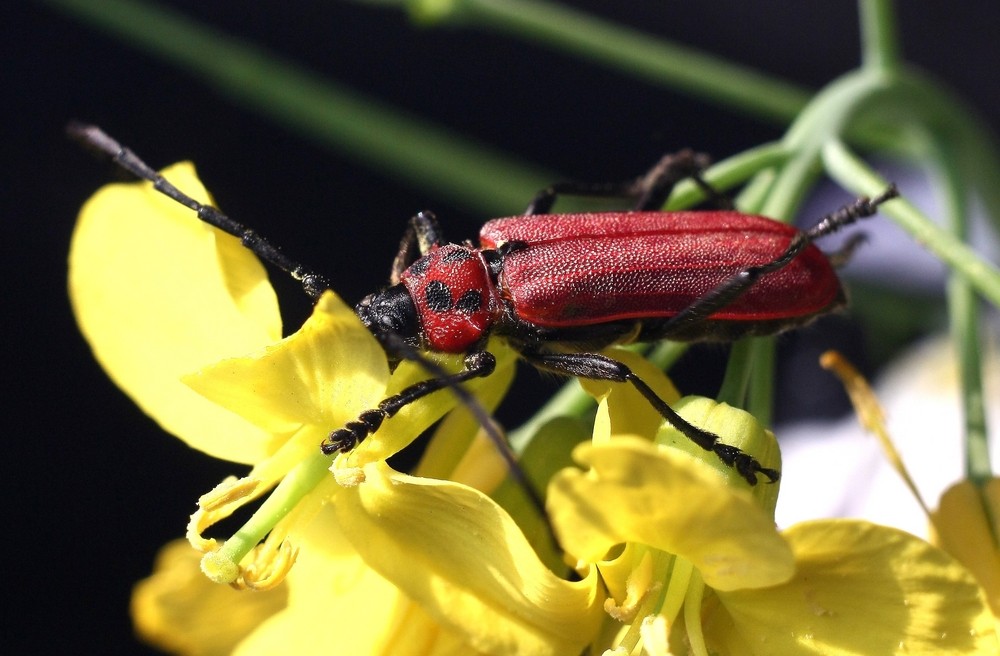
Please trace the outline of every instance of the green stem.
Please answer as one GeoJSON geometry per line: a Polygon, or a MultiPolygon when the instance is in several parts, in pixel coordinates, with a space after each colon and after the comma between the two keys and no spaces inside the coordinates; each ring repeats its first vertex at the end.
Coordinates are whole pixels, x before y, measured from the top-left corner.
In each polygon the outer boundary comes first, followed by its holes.
{"type": "Polygon", "coordinates": [[[900,58],[896,19],[892,0],[859,0],[859,10],[862,40],[863,67],[884,72],[894,72],[899,68],[900,58]]]}
{"type": "Polygon", "coordinates": [[[274,54],[190,20],[177,13],[135,0],[44,0],[92,26],[124,40],[140,50],[159,57],[200,78],[219,93],[275,119],[283,125],[350,154],[377,170],[387,171],[424,192],[435,193],[467,207],[490,214],[522,207],[525,199],[557,177],[521,163],[439,127],[407,115],[311,73],[274,54]]]}
{"type": "Polygon", "coordinates": [[[753,369],[753,359],[749,340],[741,340],[734,343],[731,348],[723,381],[716,397],[718,401],[726,403],[731,406],[739,408],[746,409],[750,383],[751,373],[753,369]]]}
{"type": "MultiPolygon", "coordinates": [[[[789,158],[790,152],[785,144],[779,141],[766,143],[746,150],[723,160],[711,166],[703,175],[704,179],[717,190],[725,191],[744,183],[759,173],[780,165],[789,158]]],[[[704,193],[692,180],[684,180],[676,186],[664,208],[669,211],[691,207],[704,199],[704,193]]]]}
{"type": "MultiPolygon", "coordinates": [[[[904,197],[886,203],[882,210],[887,215],[891,217],[918,242],[962,276],[982,295],[996,306],[1000,307],[1000,269],[986,261],[969,247],[947,231],[939,227],[904,197]]],[[[823,148],[823,163],[830,176],[846,189],[856,194],[873,196],[883,191],[888,183],[852,152],[840,140],[832,140],[823,148]]]]}
{"type": "Polygon", "coordinates": [[[547,401],[544,406],[522,425],[508,433],[508,439],[516,453],[522,453],[527,446],[545,423],[557,417],[575,417],[580,418],[593,411],[595,404],[593,399],[583,391],[578,382],[574,380],[563,385],[558,392],[547,401]]]}
{"type": "MultiPolygon", "coordinates": [[[[717,398],[733,406],[745,409],[765,425],[770,425],[774,404],[774,382],[775,346],[773,337],[740,340],[732,347],[724,379],[717,398]]],[[[779,220],[790,221],[794,216],[816,172],[812,150],[797,153],[783,162],[773,179],[768,181],[766,194],[754,200],[762,214],[779,220]]]]}
{"type": "Polygon", "coordinates": [[[658,84],[739,109],[743,112],[785,122],[794,117],[808,101],[809,93],[795,86],[745,67],[627,28],[615,25],[567,7],[541,0],[466,0],[455,3],[454,20],[473,22],[498,31],[507,32],[658,84]]]}
{"type": "MultiPolygon", "coordinates": [[[[965,432],[966,452],[966,477],[981,486],[991,479],[992,473],[990,465],[981,362],[981,338],[979,332],[979,307],[973,288],[965,278],[954,272],[948,278],[947,293],[952,340],[956,347],[965,432]]],[[[950,232],[963,242],[968,240],[968,200],[957,157],[949,143],[937,140],[935,161],[939,164],[937,172],[943,200],[943,207],[950,232]]]]}
{"type": "Polygon", "coordinates": [[[324,477],[329,476],[330,458],[317,454],[301,463],[284,477],[249,520],[230,538],[223,545],[218,552],[219,556],[237,564],[270,532],[272,528],[294,508],[324,477]]]}

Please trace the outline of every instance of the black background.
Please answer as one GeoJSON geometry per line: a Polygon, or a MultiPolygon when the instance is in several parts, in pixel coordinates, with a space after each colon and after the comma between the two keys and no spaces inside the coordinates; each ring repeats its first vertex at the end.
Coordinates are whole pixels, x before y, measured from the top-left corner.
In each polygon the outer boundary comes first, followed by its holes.
{"type": "MultiPolygon", "coordinates": [[[[65,291],[65,260],[74,217],[82,201],[108,178],[108,170],[63,138],[62,127],[71,117],[98,123],[158,166],[190,158],[226,212],[254,226],[306,262],[328,271],[345,299],[356,300],[383,282],[405,220],[417,210],[433,207],[454,239],[473,237],[484,217],[371,171],[349,157],[317,145],[218,95],[187,74],[88,28],[43,4],[7,2],[0,11],[0,51],[4,73],[2,182],[5,415],[3,474],[8,609],[2,644],[13,652],[82,649],[95,653],[136,653],[146,649],[133,640],[127,609],[131,583],[147,574],[157,546],[180,535],[196,498],[236,467],[204,457],[162,433],[113,386],[95,364],[73,323],[65,291]]],[[[416,29],[401,12],[345,3],[268,2],[168,2],[185,14],[266,48],[366,94],[569,178],[616,181],[634,175],[665,152],[688,146],[723,157],[782,134],[782,126],[751,119],[521,41],[478,30],[416,29]]],[[[648,32],[707,50],[813,89],[857,64],[856,8],[850,3],[751,3],[728,0],[676,3],[648,0],[620,3],[570,3],[648,32]]],[[[1000,16],[994,2],[945,3],[928,1],[898,3],[906,56],[961,93],[995,126],[1000,124],[996,37],[1000,16]]],[[[307,310],[291,286],[279,284],[279,294],[290,303],[290,326],[307,310]]],[[[528,373],[519,379],[531,395],[554,386],[528,373]]],[[[496,210],[516,214],[521,206],[496,210]]]]}

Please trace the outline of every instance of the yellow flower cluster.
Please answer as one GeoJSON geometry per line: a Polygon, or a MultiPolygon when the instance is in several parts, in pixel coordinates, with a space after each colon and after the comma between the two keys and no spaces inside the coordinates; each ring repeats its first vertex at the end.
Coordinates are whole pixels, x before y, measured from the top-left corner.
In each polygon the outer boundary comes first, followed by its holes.
{"type": "MultiPolygon", "coordinates": [[[[477,435],[478,428],[460,408],[446,416],[415,475],[394,471],[385,461],[454,408],[454,396],[444,391],[407,406],[353,452],[328,458],[317,447],[327,434],[426,374],[406,362],[391,372],[381,347],[332,291],[320,299],[310,320],[282,339],[277,303],[262,266],[235,238],[221,234],[143,184],[106,186],[82,210],[70,256],[70,288],[76,316],[100,363],[126,393],[169,432],[212,456],[253,465],[245,478],[227,480],[202,498],[189,528],[189,541],[202,555],[172,545],[153,576],[137,587],[132,609],[140,633],[176,653],[507,654],[833,654],[998,653],[994,621],[975,578],[943,552],[901,531],[857,521],[816,521],[777,531],[772,520],[778,485],[753,487],[676,433],[629,387],[586,383],[600,403],[592,435],[571,453],[579,466],[560,468],[548,481],[545,507],[565,564],[542,560],[528,505],[498,505],[498,463],[477,435]],[[224,544],[201,537],[205,528],[254,500],[262,500],[250,521],[224,544]],[[192,574],[198,561],[212,580],[267,592],[244,594],[192,574]]],[[[780,458],[774,437],[746,413],[699,397],[680,400],[667,379],[641,359],[616,352],[693,424],[704,427],[777,469],[780,458]]],[[[489,408],[499,402],[512,378],[515,354],[497,343],[498,372],[467,387],[489,408]]],[[[209,203],[189,164],[164,171],[178,187],[209,203]]]]}

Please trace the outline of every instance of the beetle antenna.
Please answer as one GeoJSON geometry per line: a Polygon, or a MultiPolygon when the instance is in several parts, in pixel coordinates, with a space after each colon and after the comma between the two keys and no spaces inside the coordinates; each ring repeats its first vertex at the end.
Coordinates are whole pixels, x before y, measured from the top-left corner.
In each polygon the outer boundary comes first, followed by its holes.
{"type": "MultiPolygon", "coordinates": [[[[305,293],[315,300],[332,285],[326,277],[289,258],[252,229],[230,218],[215,207],[199,202],[180,190],[133,152],[95,125],[71,122],[66,129],[68,135],[89,149],[109,158],[122,169],[141,179],[151,182],[157,191],[195,212],[199,220],[240,239],[242,244],[262,260],[287,273],[300,282],[305,293]]],[[[469,410],[480,424],[504,460],[513,478],[524,490],[533,506],[544,517],[544,502],[531,485],[514,452],[491,416],[472,394],[458,384],[461,380],[484,375],[483,369],[470,370],[464,378],[458,379],[394,334],[381,335],[384,347],[402,358],[416,362],[435,378],[427,382],[431,388],[448,387],[469,410]]],[[[390,416],[402,406],[433,391],[418,383],[414,388],[416,393],[398,395],[381,404],[391,409],[384,416],[390,416]]],[[[323,451],[337,451],[336,445],[327,444],[323,451]]]]}
{"type": "Polygon", "coordinates": [[[66,128],[68,135],[90,149],[108,157],[121,168],[139,178],[151,182],[157,191],[196,212],[200,220],[240,239],[242,244],[262,260],[289,274],[300,283],[306,294],[315,300],[326,290],[332,288],[326,277],[289,258],[252,229],[228,217],[215,207],[198,202],[178,189],[129,149],[123,146],[97,126],[72,121],[66,128]]]}

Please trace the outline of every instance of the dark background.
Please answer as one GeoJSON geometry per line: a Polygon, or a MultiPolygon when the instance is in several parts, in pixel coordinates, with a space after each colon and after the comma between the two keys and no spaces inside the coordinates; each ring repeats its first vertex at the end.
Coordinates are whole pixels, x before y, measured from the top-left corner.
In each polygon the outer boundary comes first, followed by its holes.
{"type": "MultiPolygon", "coordinates": [[[[74,217],[82,201],[109,178],[108,170],[63,138],[62,127],[71,117],[98,123],[157,166],[191,158],[224,209],[332,276],[341,295],[353,302],[383,282],[405,220],[418,209],[434,208],[455,240],[473,237],[484,217],[416,190],[293,133],[213,92],[189,75],[91,29],[43,4],[10,1],[0,9],[0,48],[6,90],[3,101],[3,289],[7,431],[3,478],[9,608],[2,642],[11,652],[84,649],[93,653],[137,653],[145,649],[133,640],[127,609],[131,584],[148,573],[157,546],[181,534],[197,497],[237,468],[202,456],[161,432],[118,391],[98,368],[74,326],[65,291],[65,260],[74,217]]],[[[477,30],[416,29],[403,13],[342,2],[166,2],[203,22],[272,50],[310,69],[495,148],[566,176],[586,180],[619,180],[637,174],[663,152],[689,146],[723,157],[782,134],[782,126],[751,119],[521,41],[477,30]]],[[[570,2],[650,33],[693,45],[814,89],[857,64],[856,7],[851,3],[750,3],[725,0],[680,4],[648,0],[622,3],[570,2]]],[[[1000,14],[994,2],[941,3],[929,1],[900,3],[901,34],[907,56],[959,92],[995,126],[1000,124],[996,37],[1000,14]]],[[[307,309],[292,287],[278,284],[294,324],[307,309]]],[[[555,385],[527,372],[518,382],[534,396],[555,385]]],[[[713,393],[713,382],[692,380],[679,373],[685,390],[713,393]]],[[[828,412],[841,406],[811,393],[828,412]]],[[[515,425],[518,411],[504,410],[500,417],[515,425]]]]}

